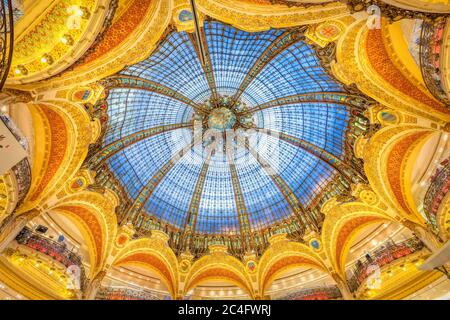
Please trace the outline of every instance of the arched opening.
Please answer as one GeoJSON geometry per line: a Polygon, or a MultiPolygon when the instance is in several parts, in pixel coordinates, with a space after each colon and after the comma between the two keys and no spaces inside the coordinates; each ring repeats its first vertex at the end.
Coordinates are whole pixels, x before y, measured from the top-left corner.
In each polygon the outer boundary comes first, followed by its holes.
{"type": "Polygon", "coordinates": [[[228,290],[232,290],[231,294],[238,294],[242,297],[247,296],[252,299],[254,298],[250,281],[242,271],[238,270],[233,265],[218,264],[212,263],[197,270],[195,264],[192,268],[192,272],[187,277],[185,284],[184,294],[187,296],[191,296],[195,293],[199,294],[201,289],[193,290],[201,284],[204,284],[199,288],[202,288],[204,292],[208,291],[211,297],[216,297],[218,298],[225,295],[225,291],[219,295],[215,295],[226,287],[228,290]]]}
{"type": "Polygon", "coordinates": [[[114,266],[119,267],[125,267],[127,266],[145,268],[152,272],[158,274],[159,278],[164,282],[164,286],[167,288],[169,293],[172,298],[175,298],[176,296],[177,279],[173,278],[170,266],[166,263],[165,259],[158,254],[154,252],[148,251],[150,252],[141,251],[143,252],[134,252],[119,258],[114,264],[114,266]]]}
{"type": "Polygon", "coordinates": [[[410,230],[398,223],[385,220],[372,223],[366,225],[353,231],[348,240],[348,248],[346,252],[343,256],[344,261],[345,280],[350,291],[358,298],[378,298],[381,292],[387,292],[405,280],[405,275],[408,274],[412,277],[420,277],[421,273],[417,268],[429,254],[424,245],[410,230]]]}
{"type": "Polygon", "coordinates": [[[241,283],[236,281],[232,279],[223,278],[219,278],[209,277],[211,278],[206,278],[191,287],[187,292],[184,298],[191,300],[204,300],[202,299],[211,300],[249,300],[253,298],[249,293],[247,288],[244,287],[241,283]]]}
{"type": "Polygon", "coordinates": [[[329,273],[319,269],[294,264],[278,272],[270,284],[265,291],[265,295],[274,300],[328,300],[341,299],[342,297],[341,293],[334,280],[329,273]]]}
{"type": "Polygon", "coordinates": [[[154,266],[149,264],[136,261],[131,261],[112,266],[102,281],[101,285],[96,295],[95,299],[100,300],[165,300],[172,299],[168,281],[162,276],[160,271],[154,266]]]}

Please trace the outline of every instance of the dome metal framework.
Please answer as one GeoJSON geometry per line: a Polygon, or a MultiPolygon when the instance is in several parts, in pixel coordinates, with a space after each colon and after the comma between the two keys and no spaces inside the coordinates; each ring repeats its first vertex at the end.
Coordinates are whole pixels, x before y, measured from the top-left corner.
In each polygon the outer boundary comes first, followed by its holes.
{"type": "Polygon", "coordinates": [[[150,58],[125,69],[103,82],[108,91],[105,106],[108,120],[102,143],[90,153],[89,167],[97,171],[96,183],[114,189],[123,199],[119,214],[123,223],[132,222],[140,234],[155,229],[162,229],[170,235],[170,245],[177,252],[188,250],[197,255],[204,253],[210,243],[219,242],[227,245],[233,254],[240,256],[249,251],[261,253],[267,245],[270,235],[281,230],[301,239],[306,229],[320,230],[323,218],[319,207],[330,197],[348,194],[350,183],[364,180],[360,163],[351,152],[354,139],[369,129],[362,112],[369,102],[365,97],[350,90],[332,78],[321,62],[329,49],[320,50],[307,42],[303,28],[269,30],[250,34],[220,22],[206,20],[200,38],[206,51],[204,60],[192,34],[169,29],[150,58]],[[208,148],[205,135],[209,128],[222,133],[232,131],[232,153],[228,148],[216,147],[228,141],[215,142],[215,148],[208,148]],[[198,139],[198,126],[203,139],[198,139]]]}

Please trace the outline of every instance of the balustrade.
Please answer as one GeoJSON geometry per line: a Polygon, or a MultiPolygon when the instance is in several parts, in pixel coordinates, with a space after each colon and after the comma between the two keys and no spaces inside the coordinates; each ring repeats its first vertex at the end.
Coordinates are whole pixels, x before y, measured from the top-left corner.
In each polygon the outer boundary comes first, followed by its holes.
{"type": "Polygon", "coordinates": [[[437,170],[435,174],[431,179],[431,183],[426,193],[424,200],[423,208],[428,220],[433,228],[435,232],[438,232],[438,224],[436,218],[439,208],[444,198],[450,189],[450,159],[446,159],[442,164],[443,168],[437,170]]]}
{"type": "Polygon", "coordinates": [[[398,243],[390,241],[373,251],[365,255],[364,260],[358,260],[351,270],[352,274],[347,281],[349,288],[354,293],[366,279],[375,272],[374,266],[381,268],[399,259],[419,251],[424,248],[424,244],[419,239],[414,237],[398,243]]]}
{"type": "Polygon", "coordinates": [[[98,292],[96,296],[96,300],[160,300],[155,294],[147,291],[142,290],[138,290],[127,288],[114,288],[102,287],[98,292]]]}
{"type": "Polygon", "coordinates": [[[20,244],[46,255],[68,268],[72,266],[77,266],[80,271],[80,282],[81,290],[85,289],[87,281],[85,270],[81,257],[79,255],[68,249],[66,244],[52,240],[42,235],[35,233],[26,227],[16,236],[16,241],[20,244]]]}
{"type": "Polygon", "coordinates": [[[279,299],[280,300],[333,300],[342,298],[342,294],[337,286],[330,286],[326,287],[319,287],[304,289],[291,293],[279,299]]]}
{"type": "Polygon", "coordinates": [[[3,87],[5,82],[8,75],[10,69],[13,51],[13,42],[14,36],[13,32],[14,20],[14,15],[12,3],[10,0],[2,0],[0,3],[0,63],[0,91],[3,87]]]}

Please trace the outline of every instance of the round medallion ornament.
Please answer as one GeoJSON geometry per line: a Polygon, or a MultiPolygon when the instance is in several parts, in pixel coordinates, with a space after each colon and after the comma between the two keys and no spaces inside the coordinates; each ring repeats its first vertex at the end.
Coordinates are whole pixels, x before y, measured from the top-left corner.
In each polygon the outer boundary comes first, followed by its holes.
{"type": "Polygon", "coordinates": [[[80,191],[86,188],[87,182],[85,178],[80,176],[73,179],[70,184],[70,191],[75,192],[80,191]]]}
{"type": "Polygon", "coordinates": [[[215,129],[220,131],[224,131],[229,130],[233,128],[236,122],[236,116],[233,111],[229,109],[224,107],[220,107],[212,110],[208,118],[208,125],[210,129],[215,129]]]}
{"type": "Polygon", "coordinates": [[[322,249],[321,242],[319,239],[315,238],[314,238],[310,240],[309,244],[311,248],[315,251],[320,251],[322,249]]]}
{"type": "Polygon", "coordinates": [[[389,110],[381,110],[377,115],[378,120],[382,123],[380,124],[389,125],[398,124],[399,122],[399,116],[393,112],[389,110]]]}
{"type": "Polygon", "coordinates": [[[247,262],[247,268],[249,272],[253,272],[256,271],[256,266],[257,266],[255,261],[251,260],[247,262]]]}
{"type": "Polygon", "coordinates": [[[70,92],[70,98],[72,101],[79,102],[87,102],[92,98],[93,98],[95,93],[94,92],[91,88],[87,87],[79,87],[70,92]]]}
{"type": "Polygon", "coordinates": [[[180,262],[180,270],[183,272],[187,272],[190,267],[191,263],[189,260],[185,259],[180,262]]]}
{"type": "Polygon", "coordinates": [[[179,14],[179,16],[178,17],[181,22],[187,22],[193,20],[193,15],[191,11],[187,10],[182,10],[179,14]]]}
{"type": "Polygon", "coordinates": [[[341,22],[335,21],[329,21],[323,23],[318,26],[317,27],[315,31],[317,37],[323,41],[332,42],[338,39],[343,32],[345,28],[345,27],[341,22]]]}
{"type": "Polygon", "coordinates": [[[377,203],[377,199],[378,200],[376,195],[373,191],[369,190],[364,190],[360,193],[360,197],[362,201],[369,205],[373,205],[377,203]]]}
{"type": "Polygon", "coordinates": [[[122,234],[117,237],[117,245],[118,247],[122,247],[128,242],[129,238],[126,234],[122,234]]]}

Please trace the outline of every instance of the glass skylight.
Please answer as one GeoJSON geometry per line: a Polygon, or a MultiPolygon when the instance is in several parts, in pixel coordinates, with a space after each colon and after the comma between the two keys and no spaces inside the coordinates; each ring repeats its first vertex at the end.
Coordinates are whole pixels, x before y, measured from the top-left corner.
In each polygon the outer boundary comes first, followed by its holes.
{"type": "Polygon", "coordinates": [[[194,35],[183,32],[170,32],[151,56],[144,61],[127,68],[115,76],[123,79],[124,86],[110,88],[108,100],[108,114],[111,119],[105,136],[104,147],[118,145],[120,150],[108,158],[107,162],[134,204],[140,203],[139,211],[182,231],[186,230],[200,234],[240,234],[243,230],[242,221],[248,221],[251,232],[261,230],[293,216],[293,203],[299,203],[305,209],[337,173],[333,166],[306,150],[289,142],[289,138],[305,141],[320,150],[343,160],[345,135],[349,118],[347,105],[317,100],[305,102],[282,103],[259,108],[263,104],[296,95],[345,92],[340,84],[331,79],[321,66],[313,48],[301,40],[293,41],[288,37],[296,30],[272,30],[255,33],[248,33],[219,22],[205,21],[202,39],[206,49],[206,65],[202,65],[194,35]],[[232,97],[224,105],[235,113],[236,119],[241,119],[235,105],[240,103],[250,109],[245,112],[253,117],[254,137],[258,143],[254,153],[244,145],[236,145],[236,154],[231,157],[217,148],[206,164],[204,144],[194,142],[193,120],[201,114],[209,112],[214,90],[218,97],[232,97]],[[160,127],[160,131],[145,138],[133,138],[149,129],[160,127]],[[257,129],[269,129],[274,133],[285,133],[285,139],[279,139],[257,129]],[[275,170],[275,175],[268,175],[269,170],[275,170]]]}

